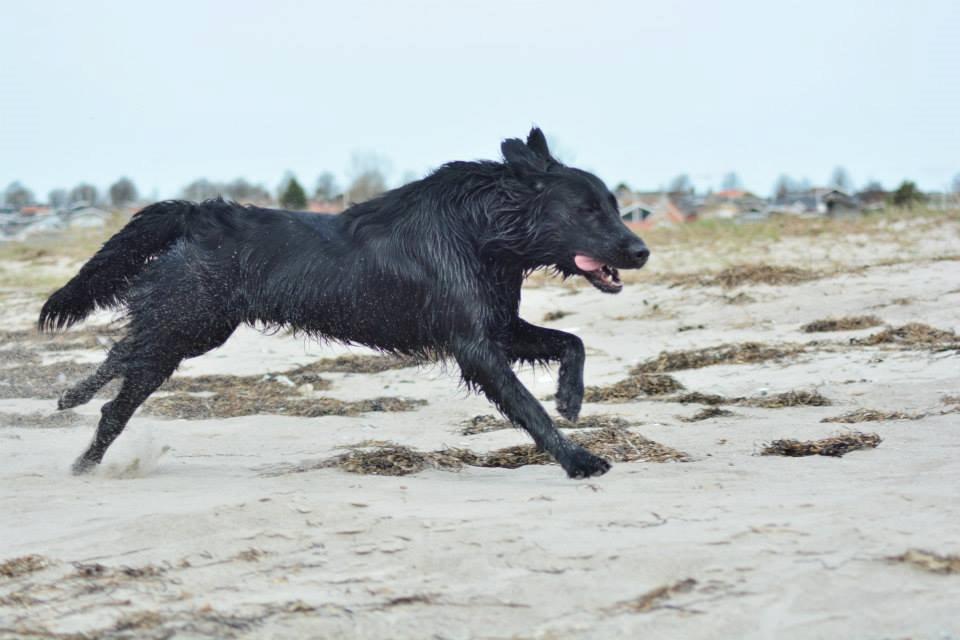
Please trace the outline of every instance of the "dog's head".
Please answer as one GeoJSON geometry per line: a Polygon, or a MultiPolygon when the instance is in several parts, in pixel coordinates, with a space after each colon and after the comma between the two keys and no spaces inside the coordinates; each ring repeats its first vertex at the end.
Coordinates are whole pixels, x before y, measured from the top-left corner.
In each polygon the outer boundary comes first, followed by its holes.
{"type": "Polygon", "coordinates": [[[599,290],[608,293],[618,293],[623,287],[618,270],[640,268],[647,262],[649,251],[643,240],[626,227],[620,216],[616,199],[601,180],[591,173],[564,165],[552,157],[544,135],[539,128],[532,128],[525,143],[519,139],[508,139],[502,143],[501,148],[506,164],[514,170],[515,174],[536,192],[533,207],[536,211],[537,236],[545,246],[540,246],[548,261],[565,275],[582,275],[599,290]]]}

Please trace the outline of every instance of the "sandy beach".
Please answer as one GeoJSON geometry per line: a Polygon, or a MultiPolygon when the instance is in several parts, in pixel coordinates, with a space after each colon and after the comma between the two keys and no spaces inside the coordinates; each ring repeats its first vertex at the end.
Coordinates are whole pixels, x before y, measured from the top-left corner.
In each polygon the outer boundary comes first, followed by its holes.
{"type": "MultiPolygon", "coordinates": [[[[0,355],[0,638],[960,638],[960,337],[960,223],[955,215],[795,233],[730,240],[734,232],[653,241],[652,264],[617,296],[535,275],[524,292],[522,315],[531,321],[575,333],[587,344],[586,381],[599,401],[585,402],[582,414],[677,453],[616,463],[608,475],[583,481],[569,480],[555,463],[508,468],[459,463],[452,469],[426,454],[420,471],[403,475],[356,474],[337,462],[395,445],[401,454],[467,450],[479,456],[529,442],[525,433],[496,425],[490,403],[459,386],[456,367],[335,358],[373,353],[243,327],[223,348],[186,363],[158,397],[136,415],[93,476],[71,477],[68,468],[92,436],[105,395],[68,413],[55,413],[56,395],[101,357],[115,332],[106,313],[64,338],[36,336],[31,324],[46,292],[69,277],[79,263],[50,256],[35,263],[5,259],[1,306],[6,331],[0,355]],[[760,455],[769,444],[780,439],[808,440],[876,433],[879,443],[838,456],[760,455]],[[642,387],[653,376],[667,376],[680,385],[667,392],[617,396],[610,385],[633,379],[642,387]],[[860,317],[859,328],[806,332],[808,322],[860,317]],[[213,392],[188,382],[207,375],[213,392]],[[19,272],[38,279],[18,286],[19,272]]],[[[555,392],[555,369],[524,369],[520,377],[540,399],[555,392]]]]}

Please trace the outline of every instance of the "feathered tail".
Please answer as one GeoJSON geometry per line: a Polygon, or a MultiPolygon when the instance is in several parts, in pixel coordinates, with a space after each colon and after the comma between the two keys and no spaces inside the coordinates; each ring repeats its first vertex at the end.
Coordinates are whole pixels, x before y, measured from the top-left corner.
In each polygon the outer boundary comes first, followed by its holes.
{"type": "Polygon", "coordinates": [[[95,309],[116,307],[122,304],[125,292],[150,259],[163,253],[185,233],[187,217],[198,205],[183,201],[166,201],[153,204],[136,213],[127,225],[108,240],[68,283],[49,297],[40,313],[38,324],[41,331],[50,331],[66,328],[82,320],[95,309]]]}

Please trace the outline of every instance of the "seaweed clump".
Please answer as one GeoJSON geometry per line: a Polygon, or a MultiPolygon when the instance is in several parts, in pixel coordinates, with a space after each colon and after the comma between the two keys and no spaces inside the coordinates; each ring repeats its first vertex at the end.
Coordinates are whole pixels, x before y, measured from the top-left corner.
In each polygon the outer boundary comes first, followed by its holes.
{"type": "Polygon", "coordinates": [[[799,345],[790,345],[776,346],[753,342],[737,344],[727,344],[701,349],[661,352],[657,357],[640,364],[633,369],[632,373],[660,373],[699,368],[723,364],[750,364],[777,360],[803,352],[804,347],[799,345]]]}
{"type": "Polygon", "coordinates": [[[911,549],[902,554],[889,558],[891,561],[905,563],[933,573],[944,574],[955,574],[960,573],[960,555],[956,554],[950,554],[944,555],[929,551],[917,549],[911,549]]]}
{"type": "Polygon", "coordinates": [[[835,457],[840,457],[852,451],[877,447],[882,440],[878,434],[870,433],[852,432],[852,433],[833,436],[813,441],[801,441],[790,439],[776,440],[770,443],[761,451],[761,455],[775,455],[791,457],[800,457],[816,455],[835,457]]]}
{"type": "Polygon", "coordinates": [[[662,395],[675,392],[684,389],[684,385],[671,376],[662,374],[656,375],[649,375],[633,371],[629,377],[607,386],[590,386],[585,389],[583,402],[612,403],[619,403],[631,401],[641,397],[662,395]]]}
{"type": "Polygon", "coordinates": [[[890,327],[878,333],[866,337],[851,340],[851,344],[869,346],[889,344],[908,348],[912,347],[927,348],[937,350],[960,349],[960,339],[954,331],[938,329],[922,323],[909,323],[898,327],[890,327]]]}
{"type": "Polygon", "coordinates": [[[833,318],[828,318],[811,322],[801,326],[800,330],[807,333],[842,331],[856,330],[874,327],[883,324],[878,316],[870,315],[865,316],[849,316],[833,318]]]}
{"type": "Polygon", "coordinates": [[[822,274],[814,271],[790,266],[780,266],[764,264],[743,264],[731,266],[718,272],[685,275],[675,278],[675,285],[686,286],[718,286],[729,289],[749,284],[763,284],[774,285],[802,283],[820,278],[822,274]]]}
{"type": "MultiPolygon", "coordinates": [[[[604,414],[582,416],[574,423],[560,417],[554,419],[555,425],[560,428],[567,429],[613,428],[626,429],[632,424],[623,418],[604,414]]],[[[460,433],[464,435],[473,435],[507,429],[515,428],[514,424],[508,420],[487,414],[475,416],[462,422],[460,433]]]]}
{"type": "Polygon", "coordinates": [[[824,418],[820,422],[844,423],[849,424],[865,422],[872,422],[894,420],[916,420],[921,419],[927,415],[923,413],[914,414],[896,411],[883,411],[879,410],[862,408],[839,416],[824,418]]]}
{"type": "MultiPolygon", "coordinates": [[[[452,448],[431,452],[423,452],[394,443],[373,441],[350,446],[347,452],[324,460],[308,462],[296,465],[285,465],[266,470],[262,475],[275,476],[327,468],[338,468],[347,472],[368,475],[400,476],[419,472],[429,468],[455,471],[465,466],[515,469],[523,466],[557,464],[547,452],[539,450],[532,444],[510,446],[483,453],[461,448],[452,448]]],[[[685,461],[689,459],[685,453],[653,441],[623,428],[609,427],[594,429],[587,433],[576,433],[570,438],[595,454],[615,462],[645,461],[652,462],[685,461]]]]}

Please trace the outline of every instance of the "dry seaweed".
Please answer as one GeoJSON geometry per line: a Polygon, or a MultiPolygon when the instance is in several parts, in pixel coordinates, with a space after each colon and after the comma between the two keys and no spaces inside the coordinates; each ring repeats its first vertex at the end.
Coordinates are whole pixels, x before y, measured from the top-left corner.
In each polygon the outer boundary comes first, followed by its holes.
{"type": "MultiPolygon", "coordinates": [[[[513,469],[521,466],[555,464],[554,460],[547,452],[538,450],[533,444],[518,445],[497,449],[484,454],[461,448],[452,448],[431,452],[420,452],[405,446],[387,442],[366,442],[352,446],[348,452],[328,459],[270,468],[260,475],[275,476],[334,467],[353,473],[373,475],[405,475],[431,468],[447,470],[459,470],[463,465],[480,467],[513,469]]],[[[688,461],[687,454],[658,443],[620,427],[607,427],[574,434],[571,439],[595,454],[615,462],[644,461],[651,462],[688,461]]]]}
{"type": "Polygon", "coordinates": [[[47,414],[40,412],[26,414],[16,413],[0,413],[0,427],[35,428],[64,428],[74,426],[86,422],[82,416],[71,410],[67,410],[47,414]]]}
{"type": "Polygon", "coordinates": [[[50,561],[43,556],[33,554],[17,557],[0,562],[0,576],[7,578],[15,578],[39,571],[49,566],[50,561]]]}
{"type": "Polygon", "coordinates": [[[691,577],[672,584],[658,587],[630,600],[620,602],[607,609],[614,613],[620,612],[642,613],[661,608],[664,601],[678,594],[688,593],[696,587],[697,581],[691,577]]]}
{"type": "Polygon", "coordinates": [[[736,294],[728,296],[726,295],[721,296],[721,298],[726,304],[739,305],[750,304],[756,302],[756,298],[742,291],[736,294]]]}
{"type": "Polygon", "coordinates": [[[461,460],[444,452],[420,452],[405,446],[389,443],[368,448],[354,448],[348,452],[305,468],[296,468],[295,471],[304,471],[319,468],[337,467],[347,472],[367,475],[400,476],[420,472],[427,468],[436,468],[450,470],[459,470],[462,466],[461,460]]]}
{"type": "Polygon", "coordinates": [[[740,399],[732,399],[716,394],[707,394],[699,392],[690,392],[677,396],[673,396],[662,398],[663,401],[670,402],[675,402],[683,404],[694,403],[713,405],[731,404],[740,399]]]}
{"type": "Polygon", "coordinates": [[[583,400],[587,402],[610,403],[620,403],[634,400],[640,397],[660,395],[671,393],[684,389],[683,385],[673,377],[668,375],[649,375],[634,373],[627,378],[608,386],[590,386],[585,389],[583,400]]]}
{"type": "MultiPolygon", "coordinates": [[[[92,374],[97,368],[97,364],[84,364],[73,362],[57,362],[49,364],[24,364],[0,369],[0,398],[56,398],[78,380],[92,374]]],[[[103,397],[111,394],[115,395],[119,385],[114,381],[98,393],[97,397],[103,397]]]]}
{"type": "Polygon", "coordinates": [[[304,384],[311,384],[315,390],[328,389],[331,383],[319,375],[325,372],[348,373],[377,373],[393,369],[410,367],[418,365],[417,359],[388,355],[343,355],[333,358],[322,359],[312,363],[283,371],[259,375],[234,376],[228,375],[177,376],[167,381],[161,390],[192,392],[217,392],[226,390],[255,387],[261,388],[265,384],[280,384],[289,387],[297,387],[304,384]]]}
{"type": "Polygon", "coordinates": [[[151,629],[159,626],[165,622],[164,618],[160,613],[153,611],[142,611],[126,615],[117,620],[114,626],[115,631],[127,631],[151,629]]]}
{"type": "Polygon", "coordinates": [[[734,403],[744,406],[763,408],[782,408],[798,406],[830,406],[832,402],[818,392],[803,390],[799,391],[792,391],[771,395],[739,399],[734,403]]]}
{"type": "Polygon", "coordinates": [[[462,422],[460,432],[463,435],[473,435],[511,428],[514,427],[513,423],[506,419],[497,417],[489,414],[475,416],[462,422]]]}
{"type": "Polygon", "coordinates": [[[823,423],[845,423],[849,424],[865,422],[872,422],[894,420],[916,420],[921,419],[928,414],[922,413],[914,414],[896,411],[883,411],[872,409],[861,408],[851,412],[837,416],[824,418],[820,421],[823,423]]]}
{"type": "Polygon", "coordinates": [[[775,455],[793,457],[817,455],[836,457],[840,457],[852,451],[868,448],[875,448],[882,440],[879,435],[872,433],[853,432],[846,434],[833,436],[814,441],[801,441],[789,439],[777,440],[770,443],[761,451],[761,455],[775,455]]]}
{"type": "Polygon", "coordinates": [[[551,311],[546,313],[543,318],[543,322],[550,322],[559,320],[573,314],[567,311],[561,310],[557,310],[555,311],[551,311]]]}
{"type": "MultiPolygon", "coordinates": [[[[573,423],[561,417],[554,418],[555,426],[565,429],[614,428],[624,429],[632,426],[630,422],[620,417],[603,414],[580,416],[577,422],[573,423]]],[[[464,435],[473,435],[507,429],[516,428],[511,421],[488,414],[475,416],[462,422],[460,433],[464,435]]]]}
{"type": "Polygon", "coordinates": [[[691,392],[675,396],[670,396],[660,399],[666,402],[675,402],[683,404],[693,403],[704,404],[712,406],[727,405],[735,405],[759,408],[782,408],[800,406],[829,406],[833,403],[819,392],[804,390],[795,390],[776,394],[751,397],[727,397],[716,394],[706,394],[698,392],[691,392]]]}
{"type": "Polygon", "coordinates": [[[27,345],[34,350],[52,352],[68,350],[88,350],[109,348],[120,337],[122,330],[121,325],[109,325],[107,326],[89,326],[56,333],[41,333],[35,329],[0,331],[0,344],[7,343],[13,343],[21,345],[27,345]]]}
{"type": "Polygon", "coordinates": [[[768,284],[772,285],[795,284],[810,281],[822,277],[821,273],[796,267],[761,264],[743,264],[732,266],[717,272],[685,274],[674,277],[673,282],[674,286],[718,286],[729,289],[749,284],[768,284]]]}
{"type": "MultiPolygon", "coordinates": [[[[687,455],[675,449],[662,445],[623,428],[607,427],[584,432],[579,432],[572,435],[570,439],[597,455],[615,462],[646,461],[662,462],[667,461],[684,461],[688,459],[687,455]]],[[[513,468],[528,465],[551,464],[555,462],[548,453],[538,450],[532,443],[494,450],[486,454],[478,454],[463,450],[446,450],[452,455],[461,459],[463,463],[473,466],[513,468]]]]}
{"type": "Polygon", "coordinates": [[[882,321],[877,316],[871,315],[864,316],[849,316],[823,319],[811,322],[801,326],[800,330],[807,333],[859,330],[881,325],[882,321]]]}
{"type": "Polygon", "coordinates": [[[311,384],[314,390],[328,389],[331,385],[329,381],[313,373],[305,374],[297,374],[292,370],[287,372],[275,374],[238,376],[217,374],[194,376],[180,376],[172,378],[163,385],[160,390],[165,391],[196,393],[208,392],[213,393],[233,392],[258,393],[263,392],[269,395],[268,388],[276,385],[287,388],[287,393],[291,393],[291,387],[298,387],[304,384],[311,384]]]}
{"type": "Polygon", "coordinates": [[[911,549],[902,554],[888,558],[892,561],[905,563],[930,572],[941,574],[953,574],[960,573],[960,554],[953,554],[943,555],[929,551],[917,549],[911,549]]]}
{"type": "Polygon", "coordinates": [[[36,350],[25,347],[20,344],[9,344],[0,349],[0,367],[6,367],[39,363],[41,360],[36,350]]]}
{"type": "Polygon", "coordinates": [[[735,415],[734,413],[716,406],[711,406],[703,409],[689,417],[681,417],[680,420],[684,422],[696,422],[705,420],[716,417],[729,416],[735,415]]]}
{"type": "Polygon", "coordinates": [[[98,563],[84,563],[74,562],[75,573],[70,577],[88,580],[97,579],[112,580],[126,578],[131,578],[135,579],[157,577],[167,572],[166,568],[150,564],[137,567],[124,566],[111,567],[98,563]]]}
{"type": "Polygon", "coordinates": [[[739,364],[756,363],[777,360],[803,352],[804,346],[791,344],[776,346],[752,342],[737,344],[726,344],[702,349],[662,352],[655,358],[638,365],[631,371],[634,375],[642,373],[659,373],[698,368],[722,364],[739,364]]]}
{"type": "Polygon", "coordinates": [[[876,345],[889,344],[906,347],[919,347],[937,349],[960,349],[960,339],[954,331],[937,329],[922,323],[909,323],[898,327],[890,327],[878,333],[862,338],[851,340],[851,344],[872,346],[876,345]]]}
{"type": "Polygon", "coordinates": [[[242,390],[225,390],[213,396],[198,396],[179,392],[164,396],[150,398],[143,406],[145,412],[166,417],[182,419],[200,419],[223,418],[262,414],[284,415],[301,417],[350,416],[371,412],[393,412],[410,411],[426,404],[425,400],[396,397],[380,397],[357,401],[344,401],[327,397],[309,398],[290,394],[291,388],[276,384],[254,392],[242,390]]]}

